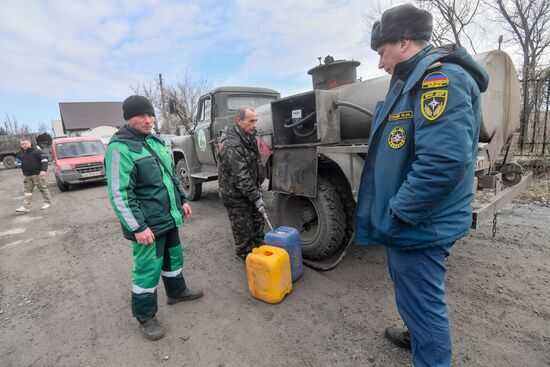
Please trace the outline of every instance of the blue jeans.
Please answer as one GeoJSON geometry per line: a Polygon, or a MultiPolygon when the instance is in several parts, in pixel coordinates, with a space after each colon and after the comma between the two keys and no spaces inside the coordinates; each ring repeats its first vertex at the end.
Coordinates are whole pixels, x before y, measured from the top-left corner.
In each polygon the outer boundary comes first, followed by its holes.
{"type": "Polygon", "coordinates": [[[414,367],[447,367],[451,365],[452,353],[452,343],[447,309],[445,299],[445,288],[444,281],[446,269],[445,264],[445,258],[449,255],[452,244],[408,251],[386,248],[389,272],[394,284],[397,309],[410,333],[414,367]]]}

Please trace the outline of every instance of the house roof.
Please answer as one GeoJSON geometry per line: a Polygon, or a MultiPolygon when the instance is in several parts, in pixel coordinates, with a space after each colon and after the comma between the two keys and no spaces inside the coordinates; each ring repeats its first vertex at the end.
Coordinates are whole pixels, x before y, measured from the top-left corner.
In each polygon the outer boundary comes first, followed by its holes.
{"type": "Polygon", "coordinates": [[[123,117],[122,106],[122,102],[60,102],[59,105],[62,122],[65,130],[86,130],[100,126],[109,126],[118,127],[125,124],[123,117]]]}

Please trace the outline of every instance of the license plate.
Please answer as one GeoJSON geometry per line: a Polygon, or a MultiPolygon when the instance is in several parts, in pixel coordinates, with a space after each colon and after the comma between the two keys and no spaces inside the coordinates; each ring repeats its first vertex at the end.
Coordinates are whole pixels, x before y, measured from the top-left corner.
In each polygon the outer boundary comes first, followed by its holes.
{"type": "Polygon", "coordinates": [[[81,174],[82,177],[92,177],[99,176],[101,175],[101,171],[97,171],[93,172],[86,172],[81,174]]]}

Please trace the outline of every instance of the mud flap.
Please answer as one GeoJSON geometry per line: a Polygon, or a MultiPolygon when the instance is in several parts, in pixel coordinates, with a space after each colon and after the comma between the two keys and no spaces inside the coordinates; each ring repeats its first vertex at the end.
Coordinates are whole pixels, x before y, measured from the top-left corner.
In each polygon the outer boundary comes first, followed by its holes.
{"type": "Polygon", "coordinates": [[[272,189],[276,192],[316,198],[318,161],[317,147],[300,148],[293,148],[275,149],[273,156],[272,189]]]}

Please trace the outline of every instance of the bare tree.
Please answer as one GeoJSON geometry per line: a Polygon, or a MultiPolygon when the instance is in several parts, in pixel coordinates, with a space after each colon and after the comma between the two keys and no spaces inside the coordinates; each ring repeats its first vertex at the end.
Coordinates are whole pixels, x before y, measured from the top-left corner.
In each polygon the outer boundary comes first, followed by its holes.
{"type": "Polygon", "coordinates": [[[47,125],[49,124],[44,123],[40,123],[38,126],[38,131],[40,132],[44,132],[51,133],[51,127],[47,125]]]}
{"type": "Polygon", "coordinates": [[[205,79],[194,80],[190,73],[186,71],[181,80],[177,82],[174,86],[167,87],[165,91],[168,99],[175,99],[178,110],[182,113],[183,121],[178,119],[178,125],[183,124],[187,129],[191,129],[193,126],[200,96],[204,94],[210,87],[210,83],[205,79]]]}
{"type": "Polygon", "coordinates": [[[537,69],[541,67],[541,59],[545,54],[550,46],[550,2],[547,0],[485,0],[487,4],[499,14],[506,23],[505,28],[520,45],[523,59],[522,72],[524,79],[532,79],[537,72],[537,69]]]}
{"type": "Polygon", "coordinates": [[[15,116],[11,116],[11,117],[7,114],[5,114],[5,117],[3,123],[3,130],[8,134],[18,134],[31,132],[27,124],[19,124],[15,116]]]}
{"type": "Polygon", "coordinates": [[[505,22],[505,29],[520,46],[522,58],[522,87],[523,91],[522,120],[520,130],[520,142],[522,146],[528,134],[533,135],[533,143],[536,138],[536,122],[543,99],[542,88],[544,84],[540,80],[545,74],[548,63],[548,58],[544,64],[543,58],[548,56],[548,51],[550,47],[550,2],[546,0],[484,0],[505,22]],[[533,120],[532,133],[528,131],[530,120],[533,120]]]}
{"type": "MultiPolygon", "coordinates": [[[[465,47],[470,49],[475,53],[479,43],[486,32],[484,28],[477,20],[480,15],[480,10],[481,0],[416,0],[417,5],[421,8],[430,11],[433,17],[433,29],[431,42],[436,46],[440,46],[450,43],[454,43],[461,47],[465,47]]],[[[369,14],[364,16],[366,27],[370,30],[374,22],[380,19],[383,12],[387,9],[400,3],[392,0],[385,0],[373,5],[369,14]]]]}
{"type": "Polygon", "coordinates": [[[481,0],[416,0],[420,7],[431,12],[434,17],[434,25],[432,38],[432,42],[439,46],[449,43],[454,43],[460,47],[470,48],[475,53],[478,45],[485,31],[484,27],[476,21],[480,11],[481,0]]]}
{"type": "Polygon", "coordinates": [[[370,12],[364,15],[364,19],[366,28],[370,34],[372,27],[375,22],[380,20],[381,16],[385,10],[390,8],[396,5],[392,0],[388,0],[384,1],[380,0],[378,2],[373,4],[370,8],[370,12]]]}
{"type": "Polygon", "coordinates": [[[184,125],[188,129],[192,128],[195,114],[200,96],[206,92],[210,87],[210,83],[204,79],[194,79],[190,72],[185,70],[181,79],[173,85],[164,82],[162,94],[160,87],[160,83],[158,79],[136,86],[130,87],[133,92],[147,97],[160,113],[157,117],[160,123],[160,131],[164,133],[173,133],[178,131],[178,126],[184,125]],[[168,110],[170,99],[175,99],[178,110],[182,112],[183,122],[176,116],[170,114],[168,110]],[[161,95],[163,95],[165,100],[161,101],[161,95]]]}

